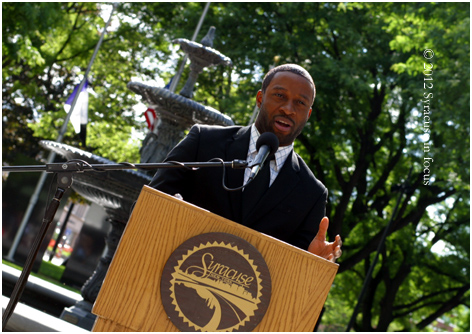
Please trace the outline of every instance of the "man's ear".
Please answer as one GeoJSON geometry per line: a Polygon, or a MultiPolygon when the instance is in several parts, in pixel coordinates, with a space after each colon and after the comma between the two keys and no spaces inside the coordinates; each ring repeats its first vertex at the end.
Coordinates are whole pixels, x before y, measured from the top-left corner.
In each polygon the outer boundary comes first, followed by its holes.
{"type": "Polygon", "coordinates": [[[311,107],[308,114],[308,119],[311,115],[312,113],[312,109],[311,107]]]}
{"type": "Polygon", "coordinates": [[[256,98],[256,103],[258,108],[260,108],[261,104],[262,104],[263,94],[261,90],[260,89],[257,93],[256,98]]]}

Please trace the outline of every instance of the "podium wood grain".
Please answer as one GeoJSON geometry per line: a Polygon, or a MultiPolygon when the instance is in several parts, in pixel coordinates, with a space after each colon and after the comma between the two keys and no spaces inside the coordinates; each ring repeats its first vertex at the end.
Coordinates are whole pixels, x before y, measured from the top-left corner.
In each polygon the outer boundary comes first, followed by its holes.
{"type": "Polygon", "coordinates": [[[254,331],[313,331],[315,325],[337,271],[338,265],[307,252],[214,214],[151,188],[144,186],[120,242],[93,309],[93,313],[98,316],[93,331],[153,331],[179,331],[168,318],[161,301],[160,288],[160,279],[165,263],[176,248],[191,237],[210,232],[220,232],[233,234],[246,240],[258,249],[264,258],[270,271],[272,283],[271,301],[265,316],[254,331]]]}

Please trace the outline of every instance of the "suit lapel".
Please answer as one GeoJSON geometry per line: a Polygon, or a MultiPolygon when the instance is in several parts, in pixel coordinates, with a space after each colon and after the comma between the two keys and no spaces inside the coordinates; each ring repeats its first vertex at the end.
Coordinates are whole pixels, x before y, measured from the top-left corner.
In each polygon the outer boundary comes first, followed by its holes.
{"type": "Polygon", "coordinates": [[[296,155],[292,150],[291,156],[288,157],[287,160],[280,171],[277,177],[272,185],[252,211],[248,216],[244,225],[250,226],[254,224],[286,198],[297,185],[300,181],[298,174],[300,169],[296,155]]]}
{"type": "MultiPolygon", "coordinates": [[[[241,128],[233,137],[232,140],[228,141],[225,160],[227,161],[231,161],[235,159],[239,159],[246,160],[250,137],[250,126],[241,128]]],[[[236,169],[228,168],[226,171],[226,185],[230,188],[236,188],[242,186],[244,181],[244,173],[245,169],[236,169]]],[[[242,218],[241,210],[242,194],[242,190],[234,191],[227,192],[230,200],[234,221],[241,222],[242,218]]]]}

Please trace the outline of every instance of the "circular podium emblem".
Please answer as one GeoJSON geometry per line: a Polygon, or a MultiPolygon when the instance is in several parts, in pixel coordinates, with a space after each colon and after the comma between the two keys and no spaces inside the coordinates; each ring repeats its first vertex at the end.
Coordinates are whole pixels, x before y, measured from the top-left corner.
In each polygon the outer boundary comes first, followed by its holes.
{"type": "Polygon", "coordinates": [[[180,331],[190,331],[215,332],[222,331],[252,331],[262,319],[269,305],[271,293],[271,282],[269,270],[262,256],[255,247],[243,239],[227,233],[207,233],[190,238],[174,251],[166,263],[161,280],[161,294],[163,305],[170,319],[180,331]]]}

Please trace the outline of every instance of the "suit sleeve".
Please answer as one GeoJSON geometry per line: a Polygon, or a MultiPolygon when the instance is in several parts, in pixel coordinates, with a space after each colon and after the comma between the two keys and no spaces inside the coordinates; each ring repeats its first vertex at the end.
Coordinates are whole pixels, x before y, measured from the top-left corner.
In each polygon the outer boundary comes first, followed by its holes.
{"type": "MultiPolygon", "coordinates": [[[[191,187],[192,178],[190,177],[189,172],[186,168],[160,168],[156,173],[149,185],[149,186],[173,196],[177,193],[180,193],[185,200],[188,191],[191,187]]],[[[200,136],[200,130],[197,124],[191,128],[191,129],[188,135],[178,144],[173,148],[166,158],[165,162],[173,161],[182,162],[191,162],[196,161],[197,151],[199,146],[200,136]]]]}
{"type": "Polygon", "coordinates": [[[318,231],[321,220],[326,214],[326,208],[328,193],[328,189],[323,186],[324,191],[321,191],[321,195],[319,197],[315,202],[308,214],[305,218],[300,226],[297,230],[293,235],[289,243],[302,249],[307,250],[309,245],[313,239],[316,235],[318,231]]]}

